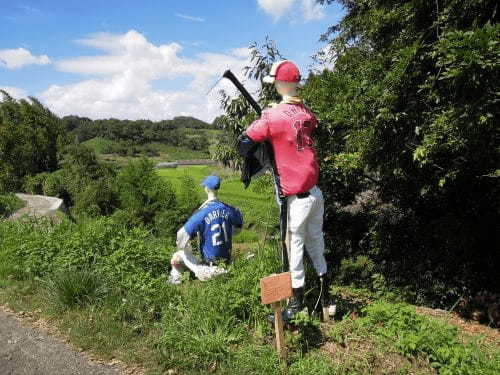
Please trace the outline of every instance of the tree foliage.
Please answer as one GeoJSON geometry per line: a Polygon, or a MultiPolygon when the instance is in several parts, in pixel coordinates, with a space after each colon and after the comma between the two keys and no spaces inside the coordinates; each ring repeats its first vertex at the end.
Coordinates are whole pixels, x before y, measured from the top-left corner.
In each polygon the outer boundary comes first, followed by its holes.
{"type": "Polygon", "coordinates": [[[329,43],[334,68],[311,76],[302,93],[320,118],[321,124],[318,134],[318,146],[322,164],[322,184],[329,201],[344,204],[355,195],[369,189],[375,191],[386,206],[367,204],[355,219],[331,204],[328,208],[330,242],[338,247],[337,254],[368,253],[392,281],[417,285],[423,295],[441,294],[441,303],[451,303],[445,298],[483,288],[495,289],[500,286],[495,275],[500,261],[497,251],[499,233],[495,228],[499,218],[499,187],[497,179],[499,158],[498,136],[499,102],[500,27],[496,22],[497,3],[493,1],[426,1],[346,0],[341,2],[347,11],[345,17],[321,37],[329,43]]]}
{"type": "Polygon", "coordinates": [[[92,120],[88,118],[75,116],[66,116],[61,119],[68,132],[75,137],[77,141],[81,143],[96,137],[107,139],[115,142],[108,146],[102,153],[135,154],[142,150],[151,151],[150,143],[161,143],[173,146],[180,146],[195,150],[208,150],[208,131],[214,129],[212,125],[192,117],[180,116],[173,119],[155,122],[148,120],[130,120],[108,119],[92,120]]]}
{"type": "Polygon", "coordinates": [[[0,103],[0,191],[16,191],[22,187],[25,177],[45,171],[55,171],[58,167],[58,146],[66,141],[64,128],[59,118],[54,115],[35,98],[29,100],[15,100],[4,91],[0,91],[3,99],[0,103]]]}

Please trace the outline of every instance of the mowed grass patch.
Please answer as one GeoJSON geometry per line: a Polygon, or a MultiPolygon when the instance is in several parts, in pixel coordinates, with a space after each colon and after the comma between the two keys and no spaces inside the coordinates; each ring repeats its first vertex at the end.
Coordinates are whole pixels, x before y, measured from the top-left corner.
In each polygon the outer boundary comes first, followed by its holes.
{"type": "MultiPolygon", "coordinates": [[[[241,181],[239,172],[230,171],[230,170],[216,166],[183,166],[176,168],[158,170],[159,175],[169,181],[178,192],[181,186],[181,181],[183,176],[190,175],[198,186],[198,197],[202,200],[207,199],[201,183],[205,177],[212,174],[220,176],[222,179],[221,187],[218,195],[220,200],[228,204],[239,208],[244,216],[245,223],[244,228],[248,230],[253,230],[262,235],[267,231],[269,234],[277,229],[279,221],[279,209],[274,195],[265,193],[254,192],[251,188],[245,189],[241,181]]],[[[244,230],[242,235],[247,236],[253,241],[256,239],[254,235],[248,234],[244,234],[244,230]]],[[[240,242],[236,237],[234,242],[240,242]]]]}

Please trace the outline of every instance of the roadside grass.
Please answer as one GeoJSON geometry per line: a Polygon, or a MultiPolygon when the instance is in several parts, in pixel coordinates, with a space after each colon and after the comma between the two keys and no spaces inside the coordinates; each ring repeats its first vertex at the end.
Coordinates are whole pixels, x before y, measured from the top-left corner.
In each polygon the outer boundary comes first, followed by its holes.
{"type": "Polygon", "coordinates": [[[104,297],[107,293],[105,282],[102,276],[90,269],[83,269],[72,268],[55,272],[45,283],[45,287],[48,298],[53,305],[63,309],[69,309],[75,306],[85,306],[93,303],[104,297]]]}
{"type": "MultiPolygon", "coordinates": [[[[260,304],[258,282],[260,277],[279,269],[273,247],[261,248],[256,245],[248,249],[256,254],[255,258],[238,258],[230,270],[230,275],[204,283],[194,280],[178,286],[168,286],[154,293],[131,292],[110,288],[104,297],[85,305],[71,304],[64,309],[52,300],[46,298],[46,285],[38,279],[16,280],[5,276],[0,286],[0,303],[6,303],[16,311],[33,311],[47,320],[79,347],[93,352],[105,359],[118,358],[130,364],[140,364],[148,369],[148,374],[160,374],[172,369],[181,374],[208,373],[212,371],[222,374],[280,374],[283,370],[278,361],[273,345],[273,331],[264,319],[270,309],[260,304]]],[[[461,338],[456,328],[415,312],[413,306],[381,301],[371,303],[361,310],[359,317],[355,314],[345,315],[341,321],[320,325],[316,319],[304,317],[299,323],[299,331],[286,331],[285,339],[289,350],[288,374],[409,374],[486,374],[497,374],[500,367],[500,348],[477,337],[461,338]]]]}

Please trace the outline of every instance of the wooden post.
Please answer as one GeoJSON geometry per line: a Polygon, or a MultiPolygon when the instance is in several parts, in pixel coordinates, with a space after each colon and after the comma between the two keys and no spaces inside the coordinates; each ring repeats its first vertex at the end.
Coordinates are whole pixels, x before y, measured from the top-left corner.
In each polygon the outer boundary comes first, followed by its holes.
{"type": "Polygon", "coordinates": [[[276,341],[276,345],[279,357],[281,361],[286,362],[287,352],[284,342],[283,321],[281,311],[281,306],[280,301],[281,301],[292,296],[291,276],[290,272],[284,272],[286,273],[276,274],[260,279],[261,289],[261,299],[263,304],[271,304],[274,312],[274,317],[276,341]]]}
{"type": "Polygon", "coordinates": [[[323,322],[328,322],[330,321],[329,308],[328,306],[324,306],[322,307],[323,317],[323,322]]]}
{"type": "Polygon", "coordinates": [[[280,302],[274,302],[272,305],[274,311],[275,323],[276,346],[280,360],[285,361],[287,356],[287,351],[284,342],[284,334],[283,325],[284,327],[281,311],[281,306],[280,302]]]}

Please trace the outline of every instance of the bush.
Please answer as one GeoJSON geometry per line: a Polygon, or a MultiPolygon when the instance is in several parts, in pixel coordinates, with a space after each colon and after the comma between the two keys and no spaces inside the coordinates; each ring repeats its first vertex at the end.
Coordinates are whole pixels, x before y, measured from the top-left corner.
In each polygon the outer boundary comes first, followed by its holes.
{"type": "Polygon", "coordinates": [[[345,258],[341,260],[341,264],[337,274],[338,281],[344,284],[351,284],[357,286],[361,286],[366,285],[366,282],[370,279],[374,272],[375,266],[374,262],[368,257],[363,255],[359,255],[352,258],[345,258]]]}
{"type": "Polygon", "coordinates": [[[73,211],[76,215],[84,215],[92,217],[111,215],[118,206],[119,206],[118,195],[111,179],[99,179],[84,187],[81,191],[76,194],[75,200],[76,200],[73,211]]]}
{"type": "MultiPolygon", "coordinates": [[[[68,185],[66,179],[67,175],[65,174],[63,170],[59,170],[46,176],[43,183],[43,194],[48,196],[59,197],[64,200],[67,205],[70,206],[73,204],[74,200],[71,193],[71,189],[68,185]]],[[[79,177],[75,176],[72,178],[76,179],[79,177]]]]}
{"type": "Polygon", "coordinates": [[[9,194],[5,195],[0,195],[0,219],[10,216],[13,213],[22,207],[23,207],[23,202],[19,199],[13,194],[9,194]]]}
{"type": "Polygon", "coordinates": [[[24,189],[27,193],[32,194],[44,194],[44,190],[45,182],[50,175],[51,174],[47,172],[43,172],[32,176],[27,176],[25,180],[24,189]]]}
{"type": "MultiPolygon", "coordinates": [[[[162,212],[169,211],[176,212],[177,206],[175,195],[171,185],[156,174],[153,163],[146,159],[142,158],[136,161],[132,161],[118,174],[116,182],[118,191],[121,208],[136,215],[144,225],[153,225],[156,215],[162,212]]],[[[172,218],[178,217],[172,214],[172,218]]]]}
{"type": "Polygon", "coordinates": [[[86,269],[90,268],[107,277],[114,285],[125,290],[136,290],[144,292],[153,292],[165,279],[165,271],[174,249],[154,238],[151,233],[141,228],[127,229],[118,225],[111,218],[85,219],[77,225],[66,220],[55,226],[47,220],[37,220],[15,223],[8,222],[0,224],[0,234],[2,241],[2,252],[11,262],[16,278],[46,277],[61,270],[65,270],[69,268],[86,269]]]}

